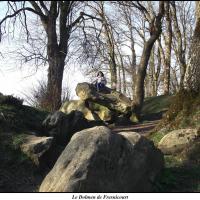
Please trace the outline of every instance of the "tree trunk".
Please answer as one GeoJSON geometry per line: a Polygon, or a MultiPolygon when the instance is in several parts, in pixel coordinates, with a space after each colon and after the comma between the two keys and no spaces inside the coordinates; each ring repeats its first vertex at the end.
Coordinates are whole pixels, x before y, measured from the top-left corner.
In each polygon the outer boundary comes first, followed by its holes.
{"type": "Polygon", "coordinates": [[[170,76],[171,60],[171,53],[172,35],[172,31],[170,15],[169,2],[166,2],[166,7],[165,12],[166,10],[166,20],[167,32],[165,38],[165,48],[166,48],[165,52],[164,69],[164,95],[169,95],[170,89],[170,76]]]}
{"type": "Polygon", "coordinates": [[[196,2],[196,24],[193,36],[191,43],[189,57],[189,62],[187,66],[186,72],[184,80],[184,88],[189,91],[199,92],[200,90],[200,50],[200,2],[196,2]]]}
{"type": "Polygon", "coordinates": [[[138,118],[140,118],[140,114],[144,98],[144,81],[146,74],[146,70],[150,56],[151,52],[151,50],[156,39],[157,39],[155,36],[154,38],[150,38],[144,45],[144,47],[141,59],[137,73],[136,80],[136,85],[135,92],[136,90],[135,105],[135,111],[138,118]]]}
{"type": "Polygon", "coordinates": [[[118,91],[121,92],[122,90],[122,85],[121,74],[120,70],[121,72],[121,67],[118,67],[118,91]]]}
{"type": "MultiPolygon", "coordinates": [[[[126,81],[126,76],[124,67],[122,64],[121,68],[122,66],[122,75],[123,89],[123,94],[126,95],[127,88],[126,81]]],[[[122,59],[122,63],[123,65],[123,61],[122,59]]]]}
{"type": "Polygon", "coordinates": [[[135,43],[132,32],[131,33],[131,70],[132,74],[131,72],[132,87],[132,95],[133,101],[136,97],[135,87],[136,79],[135,81],[136,77],[136,56],[135,47],[135,43]]]}
{"type": "Polygon", "coordinates": [[[149,94],[149,96],[156,96],[156,87],[155,78],[156,74],[155,69],[155,62],[154,53],[155,49],[154,51],[155,48],[153,48],[151,53],[149,65],[149,80],[150,78],[149,83],[149,91],[150,89],[149,94]]]}
{"type": "Polygon", "coordinates": [[[121,78],[120,73],[119,76],[119,80],[118,80],[121,87],[120,87],[122,92],[123,92],[124,95],[126,95],[126,86],[127,88],[126,83],[126,78],[125,71],[124,67],[123,58],[120,52],[118,46],[117,48],[119,55],[120,60],[119,64],[120,62],[119,73],[121,72],[122,72],[122,81],[121,78]]]}
{"type": "MultiPolygon", "coordinates": [[[[172,1],[171,4],[172,5],[171,10],[172,15],[173,19],[173,23],[175,31],[174,32],[177,39],[178,44],[177,47],[173,47],[175,48],[175,54],[179,62],[180,66],[180,88],[184,87],[183,86],[183,82],[185,74],[186,68],[186,57],[185,52],[183,48],[183,46],[182,37],[183,37],[180,30],[176,13],[176,6],[175,2],[172,1]]],[[[183,31],[185,31],[184,29],[183,31]]]]}
{"type": "Polygon", "coordinates": [[[139,66],[136,79],[136,98],[134,104],[135,102],[135,112],[138,119],[140,120],[140,115],[144,99],[144,80],[146,75],[146,71],[152,48],[155,42],[159,37],[162,31],[161,26],[161,20],[164,14],[164,3],[165,2],[161,1],[159,3],[159,12],[157,16],[155,17],[155,21],[151,24],[150,30],[152,30],[150,34],[150,37],[147,42],[145,42],[143,50],[142,55],[139,66]]]}
{"type": "Polygon", "coordinates": [[[109,64],[110,69],[111,83],[111,88],[115,90],[116,90],[117,84],[117,67],[116,65],[114,51],[113,53],[111,49],[110,55],[110,59],[109,64]]]}
{"type": "MultiPolygon", "coordinates": [[[[48,108],[50,111],[54,111],[59,109],[61,105],[62,82],[63,78],[63,74],[64,68],[67,49],[67,46],[63,47],[65,53],[61,53],[60,46],[59,46],[57,41],[56,26],[56,19],[53,14],[52,17],[50,15],[48,22],[46,32],[47,30],[47,36],[48,40],[47,49],[48,61],[49,65],[48,72],[47,93],[46,100],[48,103],[48,108]]],[[[66,38],[66,42],[68,40],[67,36],[66,38]]]]}
{"type": "Polygon", "coordinates": [[[161,68],[161,57],[160,53],[161,55],[160,50],[158,46],[157,53],[157,67],[154,79],[155,91],[154,96],[157,96],[159,84],[159,80],[161,68]]]}

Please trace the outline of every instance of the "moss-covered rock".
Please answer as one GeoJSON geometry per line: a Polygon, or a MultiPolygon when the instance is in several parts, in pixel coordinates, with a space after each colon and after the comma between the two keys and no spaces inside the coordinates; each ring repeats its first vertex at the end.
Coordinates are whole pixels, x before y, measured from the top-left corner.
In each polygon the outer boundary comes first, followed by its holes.
{"type": "Polygon", "coordinates": [[[91,110],[97,114],[101,120],[106,121],[112,121],[114,116],[114,112],[113,112],[107,108],[107,107],[97,103],[93,102],[89,102],[89,106],[90,110],[91,110]]]}
{"type": "Polygon", "coordinates": [[[135,113],[132,113],[130,117],[131,118],[129,118],[132,123],[138,123],[139,121],[139,120],[135,113]]]}
{"type": "Polygon", "coordinates": [[[86,119],[91,120],[100,121],[113,122],[113,120],[117,119],[123,115],[126,121],[130,123],[130,121],[129,117],[131,116],[132,110],[132,101],[121,93],[111,89],[107,87],[102,88],[101,91],[96,91],[96,89],[94,85],[85,82],[83,83],[79,83],[76,88],[77,97],[78,95],[80,99],[80,100],[65,102],[62,106],[60,110],[61,111],[67,114],[71,112],[73,110],[77,110],[83,113],[86,119]]]}
{"type": "Polygon", "coordinates": [[[119,112],[121,114],[126,114],[132,110],[132,102],[129,98],[125,96],[121,93],[111,89],[107,87],[103,88],[100,92],[97,92],[95,87],[92,85],[88,83],[79,83],[76,88],[77,97],[78,96],[79,96],[81,100],[86,100],[88,101],[97,103],[102,105],[115,112],[119,112]]]}
{"type": "Polygon", "coordinates": [[[66,114],[68,114],[72,112],[73,111],[79,111],[83,113],[85,118],[89,120],[98,120],[96,121],[100,120],[99,116],[93,112],[87,107],[86,106],[86,102],[83,100],[71,100],[66,102],[61,106],[60,111],[61,111],[66,114]]]}

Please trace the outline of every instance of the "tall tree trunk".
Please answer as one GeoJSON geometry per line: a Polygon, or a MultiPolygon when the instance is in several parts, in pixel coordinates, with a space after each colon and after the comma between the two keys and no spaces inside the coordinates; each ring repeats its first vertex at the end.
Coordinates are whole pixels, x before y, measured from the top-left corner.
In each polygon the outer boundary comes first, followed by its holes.
{"type": "Polygon", "coordinates": [[[140,120],[140,115],[144,99],[144,80],[146,75],[146,71],[152,48],[155,42],[159,37],[162,31],[161,26],[161,21],[164,14],[164,3],[165,2],[161,1],[159,3],[159,12],[152,24],[149,25],[151,25],[150,30],[151,30],[150,37],[147,42],[145,42],[143,50],[142,55],[139,66],[136,79],[136,98],[134,104],[135,102],[135,112],[138,119],[140,120]]]}
{"type": "Polygon", "coordinates": [[[118,69],[119,73],[118,80],[121,90],[119,91],[122,91],[124,95],[125,94],[126,95],[127,86],[126,85],[126,77],[125,70],[124,66],[123,57],[119,49],[118,45],[116,45],[117,50],[119,55],[119,62],[118,60],[119,65],[118,69]],[[120,74],[122,71],[122,81],[121,78],[121,74],[120,74]]]}
{"type": "Polygon", "coordinates": [[[191,43],[189,55],[189,62],[187,66],[186,72],[184,80],[184,88],[188,90],[188,91],[192,91],[199,92],[200,90],[200,50],[200,3],[198,0],[196,3],[196,24],[191,43]]]}
{"type": "Polygon", "coordinates": [[[62,83],[64,66],[64,62],[66,55],[64,54],[61,55],[59,46],[57,41],[56,26],[56,19],[55,15],[50,15],[49,18],[47,26],[47,36],[48,40],[47,49],[48,61],[49,65],[48,72],[47,94],[47,99],[46,99],[49,103],[49,109],[50,111],[54,111],[60,108],[61,104],[62,83]]]}
{"type": "Polygon", "coordinates": [[[68,42],[70,35],[70,31],[72,30],[68,27],[66,27],[66,21],[67,17],[66,15],[66,11],[68,7],[63,5],[61,9],[60,18],[60,43],[58,44],[56,29],[57,9],[57,4],[53,2],[51,4],[51,11],[48,17],[48,23],[43,23],[47,34],[47,51],[49,67],[48,69],[48,73],[47,92],[46,101],[48,101],[48,108],[50,111],[54,111],[59,109],[61,105],[62,84],[64,68],[65,63],[65,59],[67,55],[68,49],[68,42]]]}
{"type": "MultiPolygon", "coordinates": [[[[183,86],[183,82],[185,74],[186,68],[186,57],[185,52],[183,48],[183,46],[182,37],[183,37],[180,30],[176,13],[177,12],[176,9],[176,5],[174,1],[172,1],[171,4],[172,5],[171,10],[172,15],[173,19],[174,30],[175,30],[174,32],[177,39],[178,45],[177,47],[173,47],[178,50],[175,50],[175,54],[179,62],[180,66],[180,88],[184,87],[183,86]]],[[[184,29],[183,31],[185,31],[184,29]]]]}
{"type": "Polygon", "coordinates": [[[172,31],[170,15],[169,2],[166,2],[166,6],[165,10],[166,14],[166,20],[167,32],[165,36],[165,48],[166,48],[165,52],[164,69],[164,95],[169,95],[170,89],[170,76],[171,60],[171,54],[172,38],[172,31]]]}
{"type": "Polygon", "coordinates": [[[149,90],[149,96],[157,96],[155,95],[156,91],[155,76],[156,76],[155,67],[155,61],[154,54],[155,48],[153,48],[151,52],[150,60],[149,65],[149,80],[150,78],[149,87],[150,92],[149,90]]]}
{"type": "Polygon", "coordinates": [[[110,57],[109,65],[110,69],[111,83],[111,88],[115,90],[116,90],[117,84],[117,67],[115,59],[115,55],[114,50],[110,50],[111,52],[109,53],[110,57]]]}
{"type": "Polygon", "coordinates": [[[159,84],[159,80],[161,68],[161,57],[160,53],[161,55],[160,50],[158,46],[157,53],[157,67],[156,72],[154,78],[154,85],[155,89],[154,92],[155,92],[153,96],[157,96],[159,84]]]}
{"type": "Polygon", "coordinates": [[[49,109],[52,111],[58,110],[60,108],[61,104],[62,83],[63,78],[64,64],[64,59],[58,55],[56,55],[52,57],[51,58],[49,61],[48,75],[47,94],[47,99],[49,102],[49,109]]]}
{"type": "Polygon", "coordinates": [[[135,105],[135,111],[138,118],[140,118],[140,114],[144,98],[144,80],[146,76],[146,70],[150,56],[151,52],[151,50],[156,39],[157,39],[155,36],[154,38],[150,38],[144,45],[144,47],[141,59],[137,73],[136,80],[136,87],[135,92],[136,90],[135,105]]]}
{"type": "Polygon", "coordinates": [[[122,62],[122,67],[121,65],[122,71],[122,76],[123,88],[122,86],[123,90],[122,91],[125,96],[126,94],[127,89],[126,80],[126,76],[124,67],[123,63],[123,59],[122,62]]]}
{"type": "Polygon", "coordinates": [[[121,92],[122,90],[122,86],[121,73],[121,67],[118,67],[118,71],[117,69],[118,73],[118,91],[121,92]]]}
{"type": "Polygon", "coordinates": [[[136,93],[135,89],[136,83],[136,69],[137,71],[136,66],[136,56],[135,47],[135,43],[132,32],[131,33],[131,73],[132,89],[132,95],[133,101],[136,97],[136,93]]]}

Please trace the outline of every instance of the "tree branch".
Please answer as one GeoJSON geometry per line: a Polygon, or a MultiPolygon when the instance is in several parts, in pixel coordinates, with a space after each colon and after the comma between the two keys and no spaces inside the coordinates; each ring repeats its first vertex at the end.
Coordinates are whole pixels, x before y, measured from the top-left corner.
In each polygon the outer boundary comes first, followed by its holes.
{"type": "Polygon", "coordinates": [[[0,22],[0,25],[9,18],[15,17],[17,15],[22,11],[29,11],[41,16],[40,13],[39,13],[33,9],[29,7],[24,7],[26,8],[22,8],[14,12],[13,14],[5,16],[0,22]]]}
{"type": "Polygon", "coordinates": [[[44,10],[45,14],[48,15],[49,13],[49,11],[43,1],[39,1],[39,2],[41,6],[44,10]]]}

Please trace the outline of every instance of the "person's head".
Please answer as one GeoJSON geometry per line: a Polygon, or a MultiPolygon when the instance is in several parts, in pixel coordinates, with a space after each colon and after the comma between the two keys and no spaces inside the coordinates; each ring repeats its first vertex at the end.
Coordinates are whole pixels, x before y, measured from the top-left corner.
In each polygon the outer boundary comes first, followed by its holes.
{"type": "Polygon", "coordinates": [[[99,71],[97,74],[97,76],[99,76],[104,77],[104,76],[103,72],[99,71]]]}

